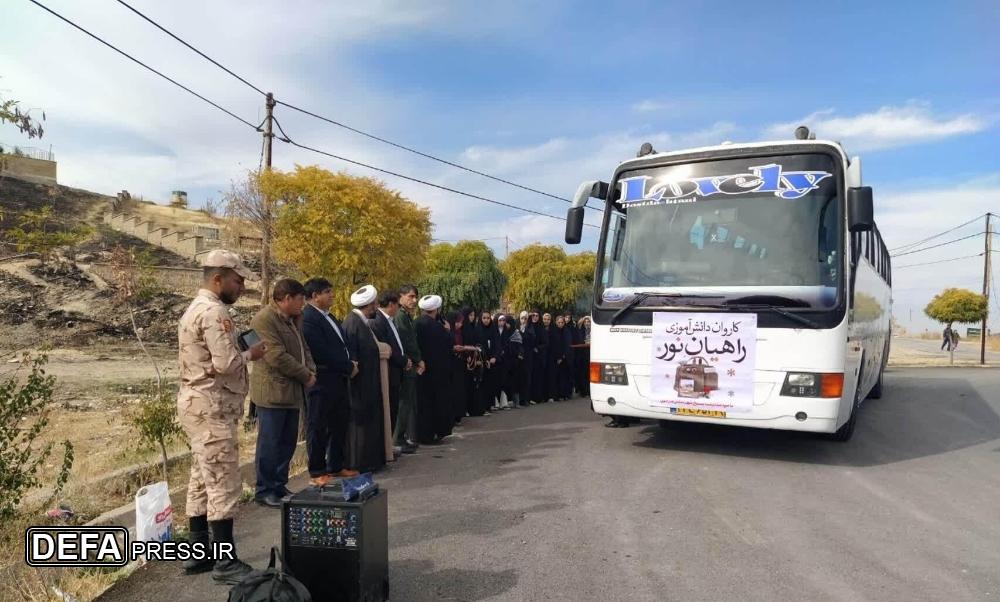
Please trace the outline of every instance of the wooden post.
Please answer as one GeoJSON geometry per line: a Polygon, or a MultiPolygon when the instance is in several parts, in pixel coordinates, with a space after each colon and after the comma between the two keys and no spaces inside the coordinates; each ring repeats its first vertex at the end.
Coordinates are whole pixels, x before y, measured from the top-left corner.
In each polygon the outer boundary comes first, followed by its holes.
{"type": "Polygon", "coordinates": [[[384,440],[386,459],[387,462],[394,461],[391,420],[389,394],[389,375],[388,360],[391,355],[391,348],[388,344],[379,342],[378,344],[380,360],[380,366],[381,386],[383,407],[384,440]]]}

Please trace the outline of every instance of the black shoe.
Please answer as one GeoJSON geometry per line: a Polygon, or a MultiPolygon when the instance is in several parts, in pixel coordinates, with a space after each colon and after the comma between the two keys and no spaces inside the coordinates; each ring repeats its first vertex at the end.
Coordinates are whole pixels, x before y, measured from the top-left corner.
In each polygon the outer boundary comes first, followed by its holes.
{"type": "Polygon", "coordinates": [[[255,497],[255,502],[260,505],[275,508],[280,508],[282,504],[281,497],[272,492],[273,493],[268,493],[262,496],[255,497]]]}
{"type": "Polygon", "coordinates": [[[238,559],[234,545],[233,528],[233,518],[219,521],[208,521],[212,540],[219,543],[229,543],[232,547],[232,557],[227,559],[216,559],[212,573],[212,579],[217,583],[235,585],[253,571],[252,567],[238,559]]]}
{"type": "Polygon", "coordinates": [[[287,488],[288,487],[283,486],[279,492],[279,496],[282,497],[289,496],[293,494],[294,493],[287,488]]]}
{"type": "Polygon", "coordinates": [[[237,558],[230,560],[226,560],[216,561],[212,570],[212,579],[217,583],[228,585],[235,585],[241,581],[254,570],[251,566],[237,558]]]}
{"type": "MultiPolygon", "coordinates": [[[[204,515],[189,518],[189,544],[202,543],[207,551],[208,550],[210,541],[208,529],[207,517],[204,515]]],[[[191,558],[184,561],[182,565],[184,573],[190,575],[203,573],[212,570],[214,563],[214,559],[208,558],[198,560],[191,558]]]]}

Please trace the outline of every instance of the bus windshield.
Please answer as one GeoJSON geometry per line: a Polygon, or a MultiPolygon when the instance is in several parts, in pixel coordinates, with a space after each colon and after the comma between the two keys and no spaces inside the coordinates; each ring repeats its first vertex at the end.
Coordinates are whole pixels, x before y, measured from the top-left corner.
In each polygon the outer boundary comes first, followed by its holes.
{"type": "Polygon", "coordinates": [[[753,296],[790,297],[791,306],[821,308],[835,306],[842,280],[843,208],[838,194],[836,162],[826,153],[744,159],[735,159],[656,167],[621,173],[617,184],[621,192],[605,229],[597,298],[606,301],[618,300],[629,291],[692,289],[727,290],[726,297],[753,296]]]}

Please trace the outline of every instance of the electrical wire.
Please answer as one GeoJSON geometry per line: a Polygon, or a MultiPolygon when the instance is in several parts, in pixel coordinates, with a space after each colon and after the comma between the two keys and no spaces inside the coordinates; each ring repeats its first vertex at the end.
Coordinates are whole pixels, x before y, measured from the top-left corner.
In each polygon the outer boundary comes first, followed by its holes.
{"type": "MultiPolygon", "coordinates": [[[[365,163],[313,147],[299,143],[291,139],[283,129],[279,121],[275,117],[274,121],[281,135],[278,139],[292,146],[385,174],[434,188],[497,205],[565,222],[566,218],[528,208],[510,204],[486,197],[431,182],[365,163]]],[[[594,228],[599,228],[599,226],[586,223],[583,225],[594,228]]]]}
{"type": "MultiPolygon", "coordinates": [[[[279,100],[278,103],[290,109],[318,119],[377,141],[462,170],[518,188],[555,199],[570,203],[570,199],[564,198],[471,168],[415,149],[389,140],[299,107],[279,100]]],[[[267,95],[263,90],[220,63],[134,7],[124,0],[115,0],[120,4],[167,35],[260,94],[267,95]]],[[[598,207],[585,206],[593,210],[602,211],[598,207]]]]}
{"type": "Polygon", "coordinates": [[[964,223],[924,239],[911,243],[890,249],[891,252],[912,248],[940,237],[944,235],[969,225],[977,221],[988,214],[982,214],[964,223]]]}
{"type": "Polygon", "coordinates": [[[267,95],[264,91],[196,48],[167,29],[123,0],[116,0],[122,5],[149,23],[199,55],[224,71],[260,94],[267,95]]]}
{"type": "Polygon", "coordinates": [[[978,257],[982,257],[985,253],[981,252],[977,254],[935,261],[904,265],[900,266],[894,266],[893,270],[903,269],[922,266],[931,265],[950,262],[978,257]]]}
{"type": "MultiPolygon", "coordinates": [[[[348,125],[344,123],[282,101],[277,99],[276,103],[290,109],[342,128],[368,138],[443,164],[530,192],[572,204],[570,199],[530,187],[471,168],[452,161],[447,160],[392,141],[348,125]]],[[[584,205],[590,209],[596,211],[603,211],[601,208],[584,205]]]]}
{"type": "Polygon", "coordinates": [[[936,248],[952,244],[976,237],[983,236],[984,232],[981,232],[934,245],[909,251],[892,255],[889,257],[899,257],[922,252],[936,248]]]}
{"type": "Polygon", "coordinates": [[[108,42],[67,18],[44,5],[37,0],[27,0],[30,2],[116,52],[171,83],[253,129],[257,129],[253,124],[218,104],[214,102],[129,54],[108,42]]]}

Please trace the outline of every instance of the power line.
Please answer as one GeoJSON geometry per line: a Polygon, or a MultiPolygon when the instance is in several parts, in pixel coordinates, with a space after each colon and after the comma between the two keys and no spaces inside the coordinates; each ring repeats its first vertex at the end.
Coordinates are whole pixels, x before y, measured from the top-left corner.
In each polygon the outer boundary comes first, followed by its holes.
{"type": "MultiPolygon", "coordinates": [[[[335,154],[310,146],[298,143],[291,139],[283,129],[278,120],[274,119],[275,123],[282,135],[278,139],[298,148],[326,156],[361,167],[445,191],[497,205],[566,222],[566,218],[528,208],[510,204],[493,199],[438,184],[396,172],[335,154]]],[[[594,228],[599,228],[599,226],[584,223],[583,225],[594,228]]]]}
{"type": "MultiPolygon", "coordinates": [[[[369,138],[441,163],[499,182],[531,192],[565,202],[572,203],[570,199],[555,195],[477,170],[468,167],[415,149],[372,134],[346,124],[279,100],[278,103],[291,109],[369,138]]],[[[124,0],[116,0],[122,5],[161,31],[244,84],[262,95],[266,94],[262,89],[234,72],[175,34],[124,0]]],[[[592,210],[603,211],[586,203],[584,206],[592,210]]]]}
{"type": "Polygon", "coordinates": [[[246,80],[179,37],[123,0],[116,0],[121,4],[134,13],[191,50],[221,69],[260,94],[265,95],[267,94],[258,87],[246,80]]]}
{"type": "MultiPolygon", "coordinates": [[[[572,204],[572,200],[530,187],[471,168],[389,140],[310,111],[282,101],[278,100],[278,104],[336,126],[368,138],[446,165],[527,191],[572,204]]],[[[597,211],[603,211],[599,208],[584,205],[588,208],[597,211]]]]}
{"type": "Polygon", "coordinates": [[[909,268],[944,263],[973,258],[982,257],[984,253],[980,252],[981,253],[961,257],[957,257],[943,260],[904,265],[900,266],[893,266],[893,270],[909,268]]]}
{"type": "Polygon", "coordinates": [[[892,252],[910,248],[917,246],[935,239],[973,223],[984,217],[987,214],[982,214],[964,223],[924,239],[898,247],[889,250],[892,252]]]}
{"type": "Polygon", "coordinates": [[[890,257],[899,257],[917,253],[952,244],[975,237],[983,236],[984,232],[979,232],[967,236],[945,242],[930,246],[892,255],[890,257]]]}
{"type": "Polygon", "coordinates": [[[203,101],[209,104],[233,118],[252,128],[257,129],[253,124],[237,115],[233,112],[212,101],[175,80],[127,53],[108,42],[67,18],[35,0],[27,0],[42,9],[111,49],[139,65],[203,101]]]}

